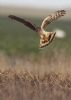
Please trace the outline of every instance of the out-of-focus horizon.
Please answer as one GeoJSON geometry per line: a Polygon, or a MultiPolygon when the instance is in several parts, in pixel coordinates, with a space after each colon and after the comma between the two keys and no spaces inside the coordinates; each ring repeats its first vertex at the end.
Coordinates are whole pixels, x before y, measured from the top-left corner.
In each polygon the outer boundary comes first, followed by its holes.
{"type": "Polygon", "coordinates": [[[35,0],[37,1],[33,0],[12,0],[14,1],[10,0],[0,0],[0,5],[7,6],[11,6],[24,7],[24,6],[27,7],[40,8],[47,8],[45,9],[49,8],[53,9],[53,8],[57,9],[55,8],[69,8],[70,7],[71,9],[71,0],[66,1],[64,0],[58,0],[60,1],[56,0],[52,0],[54,1],[48,0],[40,0],[42,1],[35,0]]]}
{"type": "Polygon", "coordinates": [[[52,0],[54,1],[48,0],[40,0],[42,1],[38,0],[40,1],[36,0],[37,1],[33,0],[0,0],[0,15],[1,15],[15,14],[16,16],[16,14],[19,15],[24,16],[22,15],[26,16],[30,16],[35,17],[42,16],[40,17],[45,16],[46,16],[52,12],[56,10],[63,9],[65,9],[68,13],[66,17],[64,18],[70,19],[71,5],[71,1],[69,0],[68,1],[62,0],[57,1],[59,0],[52,0]]]}

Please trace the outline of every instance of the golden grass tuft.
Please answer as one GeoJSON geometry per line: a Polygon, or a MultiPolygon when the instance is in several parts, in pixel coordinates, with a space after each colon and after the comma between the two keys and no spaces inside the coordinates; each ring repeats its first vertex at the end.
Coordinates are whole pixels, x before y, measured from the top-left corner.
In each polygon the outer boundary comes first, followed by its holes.
{"type": "Polygon", "coordinates": [[[8,56],[4,54],[0,54],[0,100],[70,100],[71,98],[71,62],[71,58],[67,56],[64,54],[59,55],[58,53],[54,55],[53,58],[48,59],[50,58],[44,56],[40,56],[42,57],[36,59],[32,57],[23,58],[12,56],[14,57],[8,57],[8,56]]]}

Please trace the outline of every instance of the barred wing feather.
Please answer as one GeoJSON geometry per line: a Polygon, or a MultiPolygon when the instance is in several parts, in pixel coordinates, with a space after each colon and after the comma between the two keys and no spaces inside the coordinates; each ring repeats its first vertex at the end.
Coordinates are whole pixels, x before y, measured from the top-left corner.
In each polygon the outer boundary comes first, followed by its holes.
{"type": "Polygon", "coordinates": [[[47,27],[47,25],[53,22],[62,16],[65,16],[63,15],[67,12],[64,10],[59,10],[54,13],[55,14],[50,15],[44,19],[41,25],[42,30],[43,29],[47,27]]]}

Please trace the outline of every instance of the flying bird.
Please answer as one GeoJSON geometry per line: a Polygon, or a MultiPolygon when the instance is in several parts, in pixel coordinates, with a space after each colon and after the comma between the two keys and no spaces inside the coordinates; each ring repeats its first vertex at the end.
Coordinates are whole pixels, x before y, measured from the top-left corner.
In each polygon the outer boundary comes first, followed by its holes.
{"type": "Polygon", "coordinates": [[[28,27],[39,34],[40,39],[40,43],[39,47],[41,48],[46,46],[51,43],[55,36],[56,32],[48,32],[45,30],[49,24],[53,22],[62,16],[64,16],[65,13],[66,15],[66,11],[64,10],[59,10],[54,13],[48,16],[43,20],[41,25],[38,27],[36,27],[36,25],[31,23],[31,22],[21,18],[13,15],[9,15],[9,18],[13,19],[22,23],[26,26],[28,27]]]}

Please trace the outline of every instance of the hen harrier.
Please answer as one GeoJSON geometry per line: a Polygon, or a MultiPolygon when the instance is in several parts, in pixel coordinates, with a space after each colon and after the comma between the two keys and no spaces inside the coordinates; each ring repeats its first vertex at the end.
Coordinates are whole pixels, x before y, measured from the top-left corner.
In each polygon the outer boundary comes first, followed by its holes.
{"type": "Polygon", "coordinates": [[[39,34],[40,38],[40,43],[39,47],[41,48],[46,46],[47,45],[51,43],[55,36],[56,32],[48,32],[43,29],[47,29],[46,28],[49,24],[53,22],[62,16],[65,16],[63,15],[67,12],[64,10],[59,10],[54,13],[55,14],[50,15],[44,19],[40,27],[36,27],[35,25],[28,21],[13,15],[9,15],[9,18],[13,19],[22,23],[33,30],[39,34]]]}

